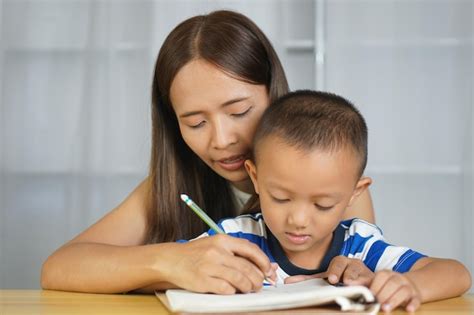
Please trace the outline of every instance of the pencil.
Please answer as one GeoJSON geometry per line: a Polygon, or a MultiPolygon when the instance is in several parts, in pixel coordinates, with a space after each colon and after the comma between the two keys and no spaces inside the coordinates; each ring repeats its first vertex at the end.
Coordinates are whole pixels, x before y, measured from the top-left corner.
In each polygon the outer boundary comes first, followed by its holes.
{"type": "MultiPolygon", "coordinates": [[[[182,200],[186,203],[186,205],[194,211],[208,226],[218,234],[226,234],[197,204],[188,196],[185,194],[181,194],[180,196],[182,200]]],[[[265,276],[265,281],[274,286],[276,286],[276,284],[273,280],[266,277],[265,276]]]]}
{"type": "Polygon", "coordinates": [[[207,215],[190,197],[185,194],[181,194],[180,196],[183,201],[206,223],[209,227],[217,233],[220,234],[225,234],[225,232],[207,215]]]}

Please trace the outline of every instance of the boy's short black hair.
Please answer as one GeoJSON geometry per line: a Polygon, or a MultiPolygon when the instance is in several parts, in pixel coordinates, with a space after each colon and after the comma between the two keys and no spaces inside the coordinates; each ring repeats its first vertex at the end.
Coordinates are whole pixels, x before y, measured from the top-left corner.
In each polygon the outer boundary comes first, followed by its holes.
{"type": "Polygon", "coordinates": [[[258,154],[258,144],[264,139],[272,135],[282,139],[288,145],[306,151],[317,149],[328,150],[332,152],[345,147],[351,148],[360,158],[359,177],[363,174],[367,161],[367,142],[368,137],[367,126],[362,115],[352,103],[340,96],[327,92],[304,90],[298,90],[290,93],[276,100],[264,113],[255,134],[253,149],[253,158],[255,162],[258,154]]]}

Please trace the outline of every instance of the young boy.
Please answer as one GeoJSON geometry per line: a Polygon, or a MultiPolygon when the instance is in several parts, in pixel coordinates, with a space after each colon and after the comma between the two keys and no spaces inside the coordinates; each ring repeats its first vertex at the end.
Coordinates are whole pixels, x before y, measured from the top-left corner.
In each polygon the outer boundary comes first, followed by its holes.
{"type": "MultiPolygon", "coordinates": [[[[371,183],[371,179],[363,175],[367,160],[367,129],[364,119],[356,108],[344,98],[329,93],[308,91],[297,91],[283,97],[270,106],[264,114],[255,134],[252,160],[247,160],[245,165],[258,195],[260,213],[222,220],[219,225],[227,234],[254,242],[278,265],[278,282],[282,283],[289,276],[324,273],[330,264],[334,263],[343,256],[349,259],[362,261],[367,280],[364,284],[370,288],[382,305],[382,310],[387,312],[403,305],[408,312],[416,310],[420,303],[457,296],[467,291],[471,285],[470,274],[462,264],[453,260],[431,258],[405,247],[394,246],[387,243],[378,227],[357,218],[341,222],[345,210],[371,183]]],[[[212,230],[204,235],[215,234],[212,230]]]]}

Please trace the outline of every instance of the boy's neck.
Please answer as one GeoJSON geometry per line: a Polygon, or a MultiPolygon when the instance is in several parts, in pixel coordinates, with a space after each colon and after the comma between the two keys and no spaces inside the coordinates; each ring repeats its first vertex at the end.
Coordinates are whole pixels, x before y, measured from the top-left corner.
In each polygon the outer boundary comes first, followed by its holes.
{"type": "Polygon", "coordinates": [[[294,265],[301,268],[311,270],[319,268],[321,264],[323,259],[327,253],[332,242],[333,238],[333,232],[325,238],[319,242],[315,244],[312,248],[304,252],[293,252],[283,249],[289,261],[294,265]]]}

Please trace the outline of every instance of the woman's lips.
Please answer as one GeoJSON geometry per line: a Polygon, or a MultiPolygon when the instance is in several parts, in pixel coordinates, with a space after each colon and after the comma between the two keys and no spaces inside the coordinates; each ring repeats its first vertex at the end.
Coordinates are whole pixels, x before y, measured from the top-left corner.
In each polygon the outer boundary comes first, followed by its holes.
{"type": "Polygon", "coordinates": [[[234,171],[239,169],[242,168],[247,157],[246,155],[237,155],[239,156],[234,156],[226,159],[222,159],[217,161],[220,167],[228,171],[234,171]]]}
{"type": "Polygon", "coordinates": [[[285,233],[287,237],[290,242],[296,245],[301,245],[305,243],[309,240],[310,236],[308,235],[301,234],[285,233]]]}

